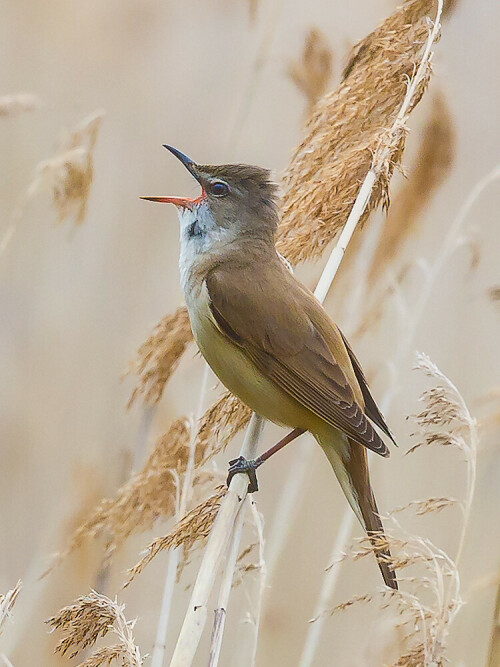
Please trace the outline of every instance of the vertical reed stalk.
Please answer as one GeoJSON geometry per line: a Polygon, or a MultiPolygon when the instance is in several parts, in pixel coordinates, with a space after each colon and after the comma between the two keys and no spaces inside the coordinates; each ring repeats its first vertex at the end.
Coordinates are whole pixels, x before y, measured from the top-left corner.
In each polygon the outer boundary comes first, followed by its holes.
{"type": "Polygon", "coordinates": [[[237,561],[241,539],[244,520],[244,509],[242,508],[237,517],[231,541],[230,542],[224,570],[222,578],[214,620],[212,632],[210,652],[208,667],[217,667],[219,660],[227,612],[228,603],[233,581],[233,574],[237,561]]]}
{"type": "MultiPolygon", "coordinates": [[[[171,667],[187,667],[192,664],[207,618],[208,603],[222,559],[230,541],[237,517],[242,507],[247,494],[248,482],[247,476],[243,474],[237,474],[233,478],[221,505],[216,519],[208,539],[203,558],[193,590],[189,604],[171,662],[171,667]]],[[[255,458],[264,423],[263,419],[253,413],[240,454],[246,458],[255,458]]]]}
{"type": "MultiPolygon", "coordinates": [[[[180,555],[180,546],[171,552],[169,556],[163,591],[160,614],[158,619],[156,635],[151,663],[151,667],[163,667],[166,646],[166,639],[172,604],[176,576],[180,555]]],[[[189,494],[191,490],[194,470],[197,434],[199,421],[203,413],[205,399],[210,371],[208,364],[205,364],[203,374],[195,420],[191,427],[189,455],[183,482],[177,515],[179,521],[186,513],[189,494]]]]}

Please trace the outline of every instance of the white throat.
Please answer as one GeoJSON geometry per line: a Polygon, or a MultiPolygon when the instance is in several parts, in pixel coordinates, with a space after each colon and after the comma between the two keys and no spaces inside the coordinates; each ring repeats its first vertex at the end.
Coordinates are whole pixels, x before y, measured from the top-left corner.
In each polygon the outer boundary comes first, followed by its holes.
{"type": "Polygon", "coordinates": [[[199,204],[195,205],[192,210],[187,208],[177,207],[180,226],[180,247],[179,264],[181,284],[187,301],[188,294],[192,289],[197,287],[201,281],[199,272],[195,270],[203,264],[203,259],[207,259],[222,252],[223,248],[230,240],[230,231],[217,225],[207,204],[202,200],[199,204]]]}

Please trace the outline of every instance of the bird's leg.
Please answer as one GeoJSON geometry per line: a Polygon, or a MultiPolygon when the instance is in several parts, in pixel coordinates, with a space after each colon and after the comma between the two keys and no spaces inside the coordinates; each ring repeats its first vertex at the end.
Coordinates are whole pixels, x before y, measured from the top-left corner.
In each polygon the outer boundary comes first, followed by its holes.
{"type": "Polygon", "coordinates": [[[238,473],[244,473],[248,475],[249,479],[248,493],[253,493],[258,491],[258,485],[256,473],[257,468],[259,467],[274,454],[283,448],[303,433],[305,429],[296,428],[289,433],[278,442],[255,459],[249,460],[242,456],[230,461],[227,480],[228,487],[234,475],[238,473]]]}

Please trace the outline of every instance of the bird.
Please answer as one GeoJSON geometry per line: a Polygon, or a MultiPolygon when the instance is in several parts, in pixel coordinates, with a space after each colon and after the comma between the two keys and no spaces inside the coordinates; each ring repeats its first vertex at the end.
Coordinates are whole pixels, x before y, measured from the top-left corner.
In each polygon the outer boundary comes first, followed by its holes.
{"type": "Polygon", "coordinates": [[[324,451],[352,509],[371,540],[385,584],[394,590],[399,587],[391,562],[391,556],[370,481],[367,452],[372,451],[384,457],[389,456],[389,450],[377,428],[396,445],[394,438],[370,391],[364,372],[348,341],[318,300],[293,274],[276,250],[275,239],[280,218],[278,188],[267,168],[243,164],[199,165],[176,148],[165,144],[165,148],[179,160],[201,186],[201,194],[195,198],[168,196],[142,198],[151,201],[175,204],[180,224],[180,245],[179,262],[180,278],[194,338],[203,356],[221,383],[257,414],[279,425],[293,429],[286,437],[255,460],[249,461],[241,457],[230,462],[228,481],[238,471],[249,475],[249,493],[258,490],[256,469],[274,453],[304,432],[310,432],[324,451]]]}

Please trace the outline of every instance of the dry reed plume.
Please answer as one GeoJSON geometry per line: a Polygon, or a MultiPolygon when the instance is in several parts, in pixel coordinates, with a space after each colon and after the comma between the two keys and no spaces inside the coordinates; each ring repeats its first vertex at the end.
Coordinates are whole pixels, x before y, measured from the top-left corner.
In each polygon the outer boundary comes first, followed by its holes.
{"type": "Polygon", "coordinates": [[[455,133],[450,111],[441,92],[433,97],[431,110],[423,131],[414,165],[409,171],[409,177],[404,186],[395,197],[387,216],[370,268],[369,279],[371,285],[397,256],[403,244],[414,230],[424,208],[428,206],[432,198],[449,174],[453,165],[455,153],[455,133]]]}
{"type": "Polygon", "coordinates": [[[14,588],[10,590],[5,594],[0,594],[0,635],[3,629],[3,626],[7,618],[9,617],[13,607],[20,593],[22,587],[22,583],[19,579],[14,588]]]}
{"type": "Polygon", "coordinates": [[[16,94],[5,95],[0,97],[0,117],[7,117],[17,115],[21,113],[37,109],[40,105],[40,100],[36,95],[29,93],[20,93],[16,94]]]}
{"type": "Polygon", "coordinates": [[[38,164],[30,184],[22,196],[11,217],[6,230],[0,242],[0,255],[6,250],[29,203],[39,192],[46,192],[50,194],[60,223],[72,217],[77,225],[82,223],[86,214],[89,196],[94,173],[93,164],[93,154],[101,121],[104,115],[104,111],[97,111],[90,115],[71,133],[65,133],[61,140],[60,152],[55,156],[38,164]]]}
{"type": "Polygon", "coordinates": [[[189,550],[197,541],[206,539],[209,534],[221,503],[226,491],[225,485],[220,485],[210,497],[199,504],[181,519],[166,536],[156,539],[146,548],[144,557],[129,571],[129,577],[126,586],[150,563],[157,554],[164,550],[179,547],[189,550]]]}
{"type": "MultiPolygon", "coordinates": [[[[306,137],[296,150],[283,179],[283,220],[278,232],[278,249],[292,264],[317,257],[342,228],[357,196],[360,184],[371,166],[373,155],[397,116],[407,91],[407,83],[420,63],[429,32],[428,18],[436,4],[433,0],[411,0],[381,24],[382,25],[354,47],[344,72],[343,80],[339,88],[319,101],[308,124],[306,137]]],[[[381,203],[386,207],[389,201],[388,186],[395,166],[400,162],[404,146],[404,131],[392,148],[385,169],[381,170],[361,222],[365,221],[371,211],[381,203]]],[[[430,69],[410,105],[409,112],[417,104],[427,85],[430,69]]]]}
{"type": "Polygon", "coordinates": [[[165,385],[176,368],[187,346],[193,339],[186,307],[180,307],[172,314],[164,317],[154,329],[148,339],[142,344],[137,353],[136,359],[132,363],[128,372],[139,376],[139,384],[134,388],[129,401],[129,407],[139,395],[143,395],[145,400],[149,403],[157,403],[161,398],[165,385]]]}
{"type": "Polygon", "coordinates": [[[75,603],[60,610],[57,614],[46,621],[51,627],[53,631],[57,629],[62,631],[62,636],[54,651],[63,655],[69,654],[69,658],[75,658],[80,651],[95,644],[98,638],[103,637],[109,633],[113,633],[118,639],[120,643],[99,649],[91,656],[78,665],[81,667],[97,667],[108,664],[115,660],[125,667],[140,667],[144,664],[139,649],[135,644],[133,636],[135,621],[127,621],[124,615],[125,606],[118,604],[117,599],[112,600],[92,590],[88,595],[78,598],[75,603]]]}
{"type": "MultiPolygon", "coordinates": [[[[397,626],[404,629],[405,648],[403,653],[393,667],[445,665],[447,641],[450,627],[463,604],[460,592],[460,578],[458,568],[467,527],[474,489],[477,437],[475,423],[462,397],[454,385],[426,355],[418,354],[416,368],[422,370],[438,384],[424,391],[419,400],[425,405],[420,412],[413,416],[417,426],[417,434],[422,444],[432,442],[444,446],[451,444],[458,447],[464,453],[467,466],[467,481],[465,499],[461,504],[463,509],[463,521],[455,560],[427,539],[407,533],[394,518],[394,514],[403,510],[413,510],[418,516],[457,505],[459,501],[448,497],[429,498],[422,501],[412,501],[392,512],[391,517],[397,532],[386,531],[392,554],[391,565],[399,571],[417,567],[414,574],[398,577],[401,582],[405,582],[410,590],[369,594],[354,597],[326,612],[327,616],[357,604],[375,601],[383,608],[389,607],[396,610],[400,616],[397,626]]],[[[378,546],[364,536],[342,558],[362,559],[387,545],[384,539],[378,546]]],[[[418,450],[418,445],[408,450],[412,452],[418,450]]]]}
{"type": "Polygon", "coordinates": [[[317,100],[325,94],[331,79],[333,66],[333,54],[326,38],[320,30],[312,27],[306,36],[301,57],[290,65],[288,72],[290,77],[297,87],[304,95],[308,103],[306,112],[308,117],[317,100]]]}
{"type": "Polygon", "coordinates": [[[35,178],[28,191],[29,197],[36,192],[45,191],[52,195],[54,205],[57,212],[59,223],[72,217],[76,224],[81,224],[85,218],[94,171],[93,166],[93,154],[101,122],[104,116],[104,111],[97,111],[90,115],[72,132],[65,132],[61,140],[60,151],[55,157],[42,162],[37,166],[35,178]]]}
{"type": "Polygon", "coordinates": [[[225,392],[204,414],[200,421],[199,426],[196,449],[197,453],[197,460],[201,464],[224,449],[238,432],[247,426],[251,415],[251,410],[236,397],[229,392],[225,392]]]}
{"type": "Polygon", "coordinates": [[[167,432],[156,441],[154,448],[141,470],[130,478],[117,492],[113,498],[102,500],[92,513],[74,532],[66,549],[56,556],[51,569],[79,547],[90,537],[105,536],[108,558],[134,532],[150,528],[159,517],[170,518],[175,512],[179,476],[185,471],[189,453],[189,442],[190,434],[186,420],[180,419],[175,421],[167,432]]]}
{"type": "MultiPolygon", "coordinates": [[[[158,518],[168,519],[175,514],[180,478],[186,471],[189,456],[190,436],[187,418],[180,418],[173,423],[167,432],[158,438],[143,468],[118,489],[114,497],[102,500],[87,518],[73,532],[67,548],[56,556],[47,573],[90,538],[105,536],[106,544],[106,560],[114,553],[133,532],[150,529],[158,518]]],[[[251,411],[227,391],[200,419],[196,437],[195,467],[199,467],[216,454],[224,449],[237,432],[245,427],[250,417],[251,411]]],[[[201,470],[197,475],[198,487],[203,488],[207,485],[201,483],[201,470]]],[[[213,480],[214,474],[208,471],[205,476],[213,480]]]]}

